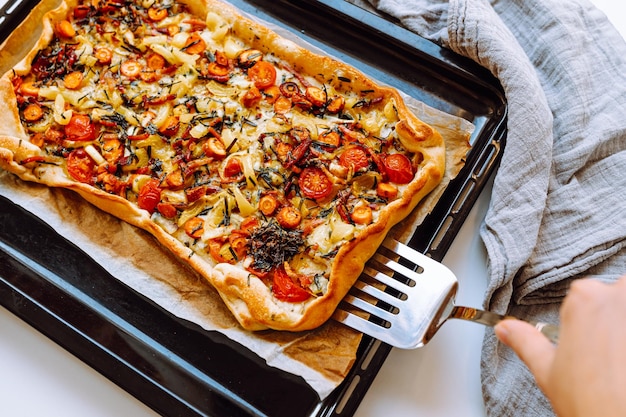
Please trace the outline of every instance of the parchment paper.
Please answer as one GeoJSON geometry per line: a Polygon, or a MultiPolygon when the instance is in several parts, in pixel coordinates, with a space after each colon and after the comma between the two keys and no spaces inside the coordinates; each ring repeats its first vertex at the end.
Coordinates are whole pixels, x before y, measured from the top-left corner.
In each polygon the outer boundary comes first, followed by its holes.
{"type": "MultiPolygon", "coordinates": [[[[345,378],[354,363],[361,334],[331,320],[316,330],[299,333],[267,331],[253,333],[243,330],[229,312],[214,289],[201,277],[173,256],[146,232],[119,220],[97,209],[72,192],[64,189],[51,189],[37,184],[27,183],[4,171],[0,171],[0,194],[31,212],[54,228],[57,232],[78,246],[115,277],[179,318],[193,322],[205,329],[218,331],[248,348],[264,359],[269,365],[302,377],[323,399],[345,378]]],[[[419,206],[410,217],[391,231],[397,239],[406,241],[435,204],[449,182],[460,170],[469,148],[468,139],[474,127],[466,120],[440,112],[405,95],[410,107],[418,117],[439,129],[447,143],[447,171],[442,183],[419,206]]],[[[14,66],[28,50],[39,34],[43,13],[58,4],[58,0],[43,0],[23,23],[0,48],[0,72],[4,73],[14,66]]],[[[293,39],[293,35],[281,30],[282,35],[293,39]]]]}

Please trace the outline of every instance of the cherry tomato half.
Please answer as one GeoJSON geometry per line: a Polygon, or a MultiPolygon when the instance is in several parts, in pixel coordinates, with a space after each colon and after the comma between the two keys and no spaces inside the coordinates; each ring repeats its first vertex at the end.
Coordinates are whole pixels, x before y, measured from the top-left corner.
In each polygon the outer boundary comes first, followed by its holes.
{"type": "Polygon", "coordinates": [[[254,83],[257,88],[262,89],[267,88],[275,84],[276,78],[276,70],[273,64],[269,62],[265,61],[257,61],[248,71],[248,76],[254,83]]]}
{"type": "Polygon", "coordinates": [[[280,300],[290,302],[301,302],[307,300],[311,295],[303,288],[298,284],[296,284],[286,272],[283,266],[281,264],[274,272],[272,290],[273,294],[280,300]]]}
{"type": "Polygon", "coordinates": [[[149,179],[143,186],[140,190],[137,200],[137,203],[140,208],[146,210],[152,214],[155,210],[157,206],[160,201],[162,188],[161,190],[160,186],[160,182],[156,179],[149,179]]]}
{"type": "Polygon", "coordinates": [[[92,158],[87,153],[84,148],[79,148],[72,151],[68,156],[66,161],[68,173],[74,180],[92,185],[94,184],[96,165],[92,158]]]}
{"type": "Polygon", "coordinates": [[[383,162],[385,169],[390,181],[399,184],[405,184],[410,182],[414,176],[413,168],[410,160],[404,154],[392,154],[385,157],[383,162]]]}
{"type": "Polygon", "coordinates": [[[343,166],[347,168],[352,167],[353,171],[357,171],[361,169],[365,168],[369,166],[369,162],[368,154],[362,147],[358,146],[352,146],[345,149],[345,150],[341,155],[339,159],[339,163],[343,166]]]}
{"type": "Polygon", "coordinates": [[[89,116],[87,115],[74,113],[69,122],[64,129],[65,134],[68,140],[75,141],[93,141],[96,137],[96,129],[89,116]]]}
{"type": "Polygon", "coordinates": [[[298,180],[298,184],[301,191],[305,197],[313,199],[322,199],[329,196],[331,193],[333,184],[323,171],[319,168],[315,167],[306,167],[301,173],[298,180]]]}

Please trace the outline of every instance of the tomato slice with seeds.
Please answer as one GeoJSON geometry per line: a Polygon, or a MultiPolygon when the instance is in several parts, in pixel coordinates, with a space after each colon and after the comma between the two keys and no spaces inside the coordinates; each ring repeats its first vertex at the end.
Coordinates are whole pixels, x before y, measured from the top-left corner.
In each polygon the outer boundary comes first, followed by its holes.
{"type": "Polygon", "coordinates": [[[347,168],[352,167],[353,171],[357,171],[364,168],[368,167],[370,161],[368,157],[366,150],[359,146],[352,146],[345,149],[345,150],[341,155],[339,159],[339,163],[343,166],[347,168]]]}
{"type": "Polygon", "coordinates": [[[70,152],[66,160],[67,171],[74,180],[92,185],[94,184],[94,179],[96,167],[96,164],[93,160],[83,148],[79,148],[70,152]]]}
{"type": "Polygon", "coordinates": [[[159,181],[156,179],[150,179],[141,188],[137,199],[137,203],[140,208],[147,210],[151,214],[154,212],[157,206],[160,201],[162,188],[161,190],[159,181]]]}
{"type": "Polygon", "coordinates": [[[274,65],[269,62],[265,61],[258,61],[248,70],[248,74],[249,78],[253,81],[256,87],[260,89],[265,89],[275,84],[276,78],[276,70],[274,67],[274,65]]]}
{"type": "Polygon", "coordinates": [[[65,134],[68,140],[77,141],[93,141],[96,137],[96,129],[89,116],[87,115],[74,113],[69,122],[64,129],[65,134]]]}
{"type": "Polygon", "coordinates": [[[301,173],[298,180],[298,184],[302,193],[305,197],[313,199],[322,199],[329,196],[332,192],[333,184],[324,172],[323,170],[317,167],[306,167],[301,173]]]}
{"type": "Polygon", "coordinates": [[[402,154],[392,154],[385,157],[383,162],[385,170],[388,176],[390,181],[399,184],[404,184],[408,183],[413,179],[414,175],[413,167],[409,158],[402,154]]]}
{"type": "Polygon", "coordinates": [[[292,302],[301,302],[307,300],[312,295],[298,284],[293,281],[289,276],[281,264],[273,273],[273,280],[272,291],[276,298],[283,301],[292,302]]]}

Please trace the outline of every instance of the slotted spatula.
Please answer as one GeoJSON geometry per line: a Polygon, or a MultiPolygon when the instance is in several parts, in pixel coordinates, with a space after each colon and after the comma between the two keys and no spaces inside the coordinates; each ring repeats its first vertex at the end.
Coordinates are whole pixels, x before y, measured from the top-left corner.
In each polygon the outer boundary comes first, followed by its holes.
{"type": "MultiPolygon", "coordinates": [[[[470,307],[458,306],[454,304],[458,283],[456,276],[446,266],[419,252],[391,238],[386,238],[377,252],[368,262],[362,274],[333,316],[335,320],[395,347],[407,349],[417,348],[425,345],[448,319],[453,318],[476,322],[489,326],[494,326],[506,316],[470,307]]],[[[558,327],[547,323],[531,323],[555,344],[558,340],[558,327]]]]}

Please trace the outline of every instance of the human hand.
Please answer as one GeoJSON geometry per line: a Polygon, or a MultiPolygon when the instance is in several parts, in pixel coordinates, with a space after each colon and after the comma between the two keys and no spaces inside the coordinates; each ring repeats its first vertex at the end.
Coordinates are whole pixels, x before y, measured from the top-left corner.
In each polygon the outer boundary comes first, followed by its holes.
{"type": "Polygon", "coordinates": [[[572,283],[570,290],[561,307],[559,345],[554,345],[530,324],[519,320],[511,319],[504,320],[495,327],[495,333],[502,342],[512,348],[533,374],[539,387],[550,401],[556,414],[561,417],[626,416],[626,275],[613,284],[606,284],[590,279],[578,280],[572,283]]]}

